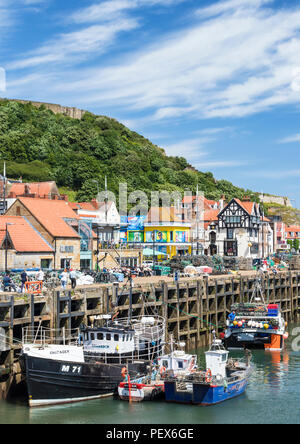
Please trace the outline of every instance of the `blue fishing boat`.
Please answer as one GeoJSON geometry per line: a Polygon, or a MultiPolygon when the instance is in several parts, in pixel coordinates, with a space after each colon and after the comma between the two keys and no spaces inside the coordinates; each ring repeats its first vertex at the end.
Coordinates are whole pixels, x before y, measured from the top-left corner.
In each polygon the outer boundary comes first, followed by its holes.
{"type": "Polygon", "coordinates": [[[245,359],[235,359],[229,358],[229,352],[222,346],[222,341],[214,339],[209,351],[206,354],[206,371],[197,370],[181,378],[169,378],[165,380],[165,398],[167,402],[171,402],[202,405],[207,406],[214,405],[238,396],[244,393],[248,384],[249,378],[253,370],[251,363],[251,354],[247,349],[245,359]]]}

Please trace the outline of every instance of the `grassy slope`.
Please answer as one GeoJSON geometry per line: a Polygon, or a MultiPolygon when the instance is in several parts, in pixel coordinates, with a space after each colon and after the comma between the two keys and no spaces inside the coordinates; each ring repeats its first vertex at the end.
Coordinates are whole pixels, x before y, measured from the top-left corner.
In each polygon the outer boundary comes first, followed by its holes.
{"type": "Polygon", "coordinates": [[[70,118],[60,114],[55,114],[43,106],[37,108],[32,105],[3,100],[0,104],[0,170],[5,160],[7,164],[8,177],[15,178],[22,177],[24,181],[34,181],[55,180],[59,186],[69,194],[71,199],[88,199],[96,196],[97,186],[94,181],[98,181],[103,190],[104,176],[107,175],[109,189],[117,194],[119,182],[127,182],[129,192],[137,189],[145,191],[149,195],[151,190],[182,191],[187,189],[196,192],[197,183],[208,198],[219,199],[223,193],[227,199],[234,197],[242,198],[246,194],[258,202],[258,194],[234,186],[226,180],[216,181],[211,173],[203,173],[196,170],[183,158],[166,156],[165,151],[137,133],[130,130],[116,120],[103,116],[97,116],[87,112],[81,120],[70,118]]]}

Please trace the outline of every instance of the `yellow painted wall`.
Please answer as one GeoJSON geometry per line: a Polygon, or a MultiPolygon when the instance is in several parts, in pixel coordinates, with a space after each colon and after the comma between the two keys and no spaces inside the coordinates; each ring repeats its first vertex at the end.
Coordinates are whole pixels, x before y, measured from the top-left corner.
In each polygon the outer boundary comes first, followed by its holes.
{"type": "MultiPolygon", "coordinates": [[[[177,252],[176,245],[172,246],[165,245],[171,243],[176,243],[176,232],[184,232],[188,234],[188,239],[184,242],[190,242],[190,236],[191,228],[187,227],[175,226],[156,226],[152,227],[145,227],[144,232],[144,242],[147,242],[147,233],[155,231],[167,232],[167,242],[161,242],[155,241],[156,246],[167,246],[167,253],[171,258],[176,256],[177,252]],[[173,233],[173,240],[171,237],[171,233],[173,233]]],[[[163,260],[167,258],[164,256],[158,256],[158,260],[163,260]]],[[[189,251],[191,254],[191,247],[189,247],[189,251]]]]}

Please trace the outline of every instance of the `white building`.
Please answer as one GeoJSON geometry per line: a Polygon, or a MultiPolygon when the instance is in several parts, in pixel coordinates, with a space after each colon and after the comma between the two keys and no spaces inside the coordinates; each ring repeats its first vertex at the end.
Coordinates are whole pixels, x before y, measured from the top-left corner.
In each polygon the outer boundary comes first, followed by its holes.
{"type": "Polygon", "coordinates": [[[221,211],[209,211],[205,213],[206,220],[204,221],[205,231],[204,249],[206,253],[210,255],[217,254],[224,256],[230,256],[250,258],[259,258],[268,256],[274,252],[274,243],[273,232],[268,219],[264,217],[262,209],[258,203],[247,201],[242,201],[238,199],[232,199],[221,211]]]}

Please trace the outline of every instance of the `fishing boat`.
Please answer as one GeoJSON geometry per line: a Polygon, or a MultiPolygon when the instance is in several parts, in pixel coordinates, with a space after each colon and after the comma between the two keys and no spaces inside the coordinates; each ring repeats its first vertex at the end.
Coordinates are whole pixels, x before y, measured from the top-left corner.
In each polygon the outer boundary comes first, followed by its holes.
{"type": "Polygon", "coordinates": [[[263,295],[260,278],[258,278],[255,283],[254,291],[250,303],[240,303],[231,305],[231,312],[227,321],[227,327],[223,339],[224,346],[228,349],[262,349],[272,351],[279,351],[283,349],[284,345],[284,341],[288,338],[288,334],[286,330],[287,325],[281,312],[279,304],[267,304],[263,295]]]}
{"type": "Polygon", "coordinates": [[[151,375],[143,377],[137,380],[131,381],[130,378],[120,383],[118,389],[118,394],[120,399],[124,401],[134,402],[151,401],[157,400],[163,398],[164,390],[164,381],[160,379],[156,380],[152,380],[151,375]]]}
{"type": "Polygon", "coordinates": [[[247,356],[245,360],[241,360],[229,358],[229,352],[223,346],[221,340],[214,339],[209,351],[206,354],[206,371],[197,371],[183,377],[171,378],[165,379],[165,398],[167,402],[173,402],[187,404],[193,404],[205,406],[209,406],[217,404],[238,396],[244,393],[248,384],[249,378],[253,370],[253,368],[250,362],[251,358],[250,352],[247,351],[247,356]]]}
{"type": "Polygon", "coordinates": [[[89,326],[82,325],[80,331],[67,333],[63,330],[58,333],[40,326],[37,331],[27,327],[23,332],[23,344],[20,359],[21,366],[26,382],[30,407],[76,402],[117,395],[118,384],[123,380],[122,370],[126,367],[132,379],[140,378],[148,374],[149,366],[153,360],[164,354],[165,334],[165,320],[158,316],[143,316],[138,318],[122,319],[113,319],[109,316],[101,316],[92,319],[93,323],[89,326]],[[54,344],[53,337],[58,338],[54,344]]]}
{"type": "MultiPolygon", "coordinates": [[[[118,393],[121,400],[137,402],[162,399],[164,395],[164,379],[168,377],[177,377],[192,373],[197,369],[197,355],[186,354],[183,350],[174,350],[175,343],[171,337],[171,353],[157,358],[156,363],[153,364],[147,376],[131,381],[127,371],[124,375],[124,381],[119,384],[118,393]]],[[[184,342],[176,345],[185,346],[184,342]]]]}

